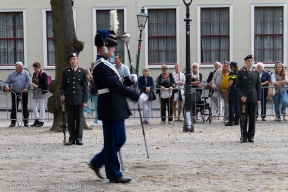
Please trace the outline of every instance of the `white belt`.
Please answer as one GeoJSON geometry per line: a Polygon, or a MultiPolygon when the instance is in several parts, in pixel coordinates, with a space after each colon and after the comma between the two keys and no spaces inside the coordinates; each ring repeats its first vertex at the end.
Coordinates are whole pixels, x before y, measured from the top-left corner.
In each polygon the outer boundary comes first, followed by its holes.
{"type": "Polygon", "coordinates": [[[98,90],[98,95],[105,94],[105,93],[109,93],[109,91],[110,93],[109,88],[106,88],[98,90]]]}

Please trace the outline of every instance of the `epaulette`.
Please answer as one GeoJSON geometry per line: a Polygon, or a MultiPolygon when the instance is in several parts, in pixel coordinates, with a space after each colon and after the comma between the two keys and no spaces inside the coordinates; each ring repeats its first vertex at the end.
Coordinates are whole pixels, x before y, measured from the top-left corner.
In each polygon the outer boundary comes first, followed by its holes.
{"type": "MultiPolygon", "coordinates": [[[[80,71],[83,70],[85,71],[85,69],[81,67],[78,67],[78,72],[82,72],[80,71]]],[[[67,70],[69,72],[72,70],[70,69],[72,68],[68,67],[65,69],[63,70],[67,70]]]]}
{"type": "Polygon", "coordinates": [[[81,67],[78,67],[83,71],[85,71],[85,69],[81,67]]]}

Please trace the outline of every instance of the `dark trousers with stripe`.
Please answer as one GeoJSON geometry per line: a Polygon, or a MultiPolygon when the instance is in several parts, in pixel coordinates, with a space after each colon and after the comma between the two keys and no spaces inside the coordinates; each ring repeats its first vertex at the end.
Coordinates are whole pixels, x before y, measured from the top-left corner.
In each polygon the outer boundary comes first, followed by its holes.
{"type": "MultiPolygon", "coordinates": [[[[247,117],[246,120],[244,123],[244,127],[243,134],[244,138],[251,139],[253,139],[255,134],[256,117],[257,103],[258,102],[246,102],[246,108],[247,116],[249,116],[249,122],[247,122],[247,117]],[[248,129],[247,131],[247,127],[248,125],[248,129]]],[[[239,105],[239,110],[240,114],[241,112],[242,107],[241,106],[242,104],[240,100],[239,105]]]]}
{"type": "Polygon", "coordinates": [[[122,177],[122,173],[120,171],[120,165],[117,153],[124,144],[126,140],[126,136],[125,129],[124,120],[117,120],[113,121],[102,121],[103,125],[104,141],[104,147],[102,151],[96,155],[94,157],[91,161],[91,164],[95,167],[101,168],[104,164],[105,165],[106,177],[110,180],[114,180],[118,178],[122,177]]]}
{"type": "Polygon", "coordinates": [[[83,110],[82,105],[66,105],[66,110],[68,121],[68,129],[70,137],[69,136],[69,141],[82,141],[82,135],[83,131],[82,129],[83,123],[82,125],[83,114],[83,110]]]}

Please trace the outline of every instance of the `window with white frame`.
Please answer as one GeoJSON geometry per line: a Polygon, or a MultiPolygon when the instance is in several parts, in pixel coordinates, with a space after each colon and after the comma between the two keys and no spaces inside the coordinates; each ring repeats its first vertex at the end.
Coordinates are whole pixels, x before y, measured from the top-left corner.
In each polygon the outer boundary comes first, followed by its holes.
{"type": "Polygon", "coordinates": [[[174,64],[177,62],[177,56],[176,27],[176,9],[148,9],[148,13],[149,17],[148,22],[148,65],[174,64]]]}
{"type": "MultiPolygon", "coordinates": [[[[124,34],[124,10],[117,10],[118,22],[119,22],[118,29],[118,33],[116,37],[117,38],[118,46],[117,44],[115,55],[119,53],[122,57],[122,63],[126,63],[124,61],[124,43],[121,39],[121,35],[124,34]]],[[[108,30],[110,29],[110,11],[112,10],[96,10],[96,26],[97,30],[103,29],[108,30]]]]}
{"type": "MultiPolygon", "coordinates": [[[[47,68],[54,69],[55,67],[55,54],[54,43],[53,28],[52,13],[50,8],[45,8],[43,10],[42,8],[42,13],[43,37],[43,53],[44,63],[43,68],[47,68]]],[[[77,25],[76,24],[76,8],[74,8],[72,9],[73,13],[73,18],[75,30],[76,30],[77,25]]]]}
{"type": "Polygon", "coordinates": [[[0,12],[0,64],[1,66],[5,66],[14,65],[15,61],[20,61],[24,62],[24,43],[23,16],[23,12],[0,12]]]}
{"type": "Polygon", "coordinates": [[[278,60],[283,62],[283,34],[284,28],[283,24],[284,20],[283,11],[283,7],[255,7],[254,16],[254,31],[255,35],[254,40],[254,52],[255,62],[272,63],[278,60]]]}
{"type": "Polygon", "coordinates": [[[229,8],[224,8],[201,8],[201,64],[211,64],[217,61],[230,61],[230,25],[229,8]]]}
{"type": "Polygon", "coordinates": [[[47,65],[50,66],[54,66],[55,64],[55,55],[54,51],[53,34],[53,27],[52,16],[51,11],[46,11],[46,31],[47,47],[47,65]]]}

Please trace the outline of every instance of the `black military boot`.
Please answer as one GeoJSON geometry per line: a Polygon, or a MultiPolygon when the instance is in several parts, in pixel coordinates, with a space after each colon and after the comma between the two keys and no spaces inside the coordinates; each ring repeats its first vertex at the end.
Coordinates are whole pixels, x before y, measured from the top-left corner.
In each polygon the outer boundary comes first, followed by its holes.
{"type": "Polygon", "coordinates": [[[234,125],[239,125],[239,120],[235,120],[234,123],[234,125]]]}
{"type": "Polygon", "coordinates": [[[33,127],[34,126],[38,127],[37,126],[39,123],[39,119],[35,119],[34,123],[31,125],[29,125],[33,127]]]}
{"type": "Polygon", "coordinates": [[[224,125],[227,126],[233,126],[234,125],[233,121],[229,121],[224,125]]]}

